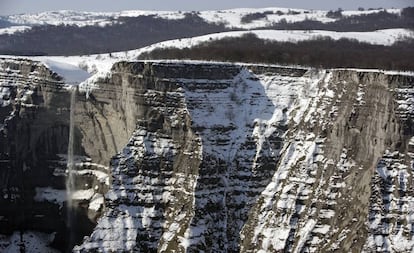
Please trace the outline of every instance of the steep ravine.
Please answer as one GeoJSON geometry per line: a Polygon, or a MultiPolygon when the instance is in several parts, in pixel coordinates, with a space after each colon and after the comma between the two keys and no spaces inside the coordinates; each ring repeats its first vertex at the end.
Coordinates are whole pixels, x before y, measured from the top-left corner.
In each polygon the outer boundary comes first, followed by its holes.
{"type": "MultiPolygon", "coordinates": [[[[107,76],[96,81],[94,90],[87,96],[81,90],[76,97],[75,137],[77,160],[77,188],[76,201],[81,219],[75,252],[360,252],[405,252],[414,250],[414,198],[412,177],[414,144],[413,134],[414,76],[361,70],[318,70],[271,66],[192,62],[121,62],[115,64],[107,76]]],[[[60,78],[35,61],[2,59],[0,90],[1,174],[3,196],[0,200],[1,232],[0,249],[9,249],[15,232],[30,233],[47,244],[64,249],[64,199],[58,197],[64,190],[64,165],[69,129],[69,94],[60,78]]]]}

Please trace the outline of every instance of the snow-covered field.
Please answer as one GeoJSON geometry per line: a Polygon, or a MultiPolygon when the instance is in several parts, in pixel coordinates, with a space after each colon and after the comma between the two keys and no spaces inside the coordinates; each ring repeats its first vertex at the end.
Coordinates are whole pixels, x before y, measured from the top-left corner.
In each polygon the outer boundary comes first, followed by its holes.
{"type": "MultiPolygon", "coordinates": [[[[264,27],[283,21],[290,23],[299,22],[307,20],[313,20],[325,23],[333,22],[337,19],[330,18],[326,16],[329,11],[317,10],[294,9],[282,8],[263,8],[259,9],[245,8],[241,8],[237,9],[233,9],[220,11],[210,11],[200,12],[200,16],[209,22],[215,23],[220,22],[225,23],[226,27],[233,28],[253,29],[256,28],[264,27]],[[262,13],[266,14],[266,17],[248,23],[243,23],[242,18],[248,14],[262,13]]],[[[378,12],[384,10],[362,11],[345,11],[343,12],[345,16],[360,15],[378,12]]],[[[387,9],[386,12],[399,14],[401,9],[387,9]]]]}
{"type": "Polygon", "coordinates": [[[241,31],[224,32],[205,35],[196,37],[171,40],[154,44],[150,46],[139,49],[139,53],[146,52],[159,48],[166,48],[170,47],[177,48],[187,48],[195,46],[205,42],[222,39],[227,37],[236,38],[248,34],[255,34],[258,38],[266,40],[285,42],[295,42],[316,39],[322,37],[326,37],[338,40],[342,38],[355,40],[362,42],[379,45],[384,45],[389,46],[396,42],[405,38],[414,38],[414,32],[407,29],[385,29],[371,32],[341,32],[317,30],[263,30],[241,31]]]}

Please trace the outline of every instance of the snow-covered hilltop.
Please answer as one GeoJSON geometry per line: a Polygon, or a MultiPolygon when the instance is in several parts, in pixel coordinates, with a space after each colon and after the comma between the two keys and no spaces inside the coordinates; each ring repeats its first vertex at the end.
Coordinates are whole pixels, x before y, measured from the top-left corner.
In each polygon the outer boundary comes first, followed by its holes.
{"type": "Polygon", "coordinates": [[[227,10],[191,12],[169,11],[158,12],[154,11],[126,11],[109,13],[101,12],[56,11],[33,14],[22,14],[0,17],[0,54],[37,55],[71,55],[88,54],[132,50],[168,40],[204,36],[211,34],[212,39],[223,36],[236,37],[238,30],[241,34],[247,31],[251,31],[264,38],[282,41],[297,41],[325,36],[337,39],[342,38],[357,39],[362,42],[386,45],[390,45],[397,40],[401,40],[414,36],[409,31],[412,27],[412,20],[411,9],[384,9],[361,11],[326,11],[279,8],[265,8],[261,9],[235,9],[227,10]],[[234,32],[227,34],[215,35],[215,33],[234,32]],[[277,30],[281,33],[274,32],[265,32],[269,30],[277,30]],[[292,29],[298,32],[287,32],[292,29]],[[308,35],[303,31],[310,31],[308,35]]]}
{"type": "MultiPolygon", "coordinates": [[[[1,19],[15,25],[35,26],[36,25],[60,25],[91,26],[95,25],[104,26],[117,23],[120,17],[129,17],[152,16],[163,19],[183,19],[186,14],[196,14],[208,22],[213,23],[224,23],[228,28],[245,29],[250,29],[264,27],[277,23],[283,20],[286,22],[298,22],[306,20],[310,20],[319,21],[324,23],[333,22],[338,19],[326,16],[329,11],[281,8],[242,8],[235,9],[212,11],[184,12],[178,11],[149,11],[133,10],[117,12],[90,12],[68,11],[65,10],[30,14],[20,14],[5,16],[1,19]],[[245,17],[250,15],[252,17],[250,23],[245,17]],[[256,19],[253,15],[257,15],[256,19]]],[[[399,14],[402,9],[376,9],[378,10],[354,11],[343,11],[341,15],[348,16],[352,16],[365,15],[384,11],[395,14],[399,14]]]]}

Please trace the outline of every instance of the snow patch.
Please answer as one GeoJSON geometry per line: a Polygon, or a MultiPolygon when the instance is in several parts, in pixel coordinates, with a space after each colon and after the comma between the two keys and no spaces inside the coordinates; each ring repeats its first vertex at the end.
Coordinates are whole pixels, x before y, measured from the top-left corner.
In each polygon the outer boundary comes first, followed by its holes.
{"type": "Polygon", "coordinates": [[[42,61],[47,67],[64,78],[64,81],[68,84],[72,84],[76,85],[85,80],[91,76],[89,73],[75,65],[70,64],[63,61],[59,61],[55,60],[52,58],[42,57],[37,58],[42,61]]]}
{"type": "Polygon", "coordinates": [[[99,193],[95,194],[94,194],[89,204],[88,208],[97,212],[101,209],[104,204],[104,198],[102,194],[97,194],[99,193]]]}
{"type": "Polygon", "coordinates": [[[32,28],[29,26],[9,26],[11,27],[4,28],[0,28],[0,35],[8,34],[9,35],[20,32],[24,32],[29,30],[32,28]]]}
{"type": "Polygon", "coordinates": [[[53,242],[56,233],[49,234],[38,232],[30,231],[26,231],[22,233],[18,232],[14,232],[12,235],[8,236],[4,235],[0,235],[0,251],[10,253],[20,253],[23,245],[25,253],[40,253],[38,252],[47,253],[58,253],[59,251],[54,249],[48,246],[53,242]]]}

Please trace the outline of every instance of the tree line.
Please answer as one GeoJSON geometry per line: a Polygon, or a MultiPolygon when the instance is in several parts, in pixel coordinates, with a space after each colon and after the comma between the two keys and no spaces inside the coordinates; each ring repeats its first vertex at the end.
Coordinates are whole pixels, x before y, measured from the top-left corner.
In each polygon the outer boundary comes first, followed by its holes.
{"type": "Polygon", "coordinates": [[[405,70],[414,71],[414,39],[398,42],[391,46],[375,45],[359,42],[355,40],[345,39],[335,40],[326,37],[322,37],[312,40],[296,42],[284,42],[270,41],[259,39],[255,34],[247,34],[239,38],[224,38],[220,40],[206,42],[194,47],[181,49],[173,48],[161,48],[145,53],[140,56],[141,59],[180,59],[205,60],[278,64],[301,65],[305,66],[329,68],[345,67],[356,68],[369,68],[393,70],[405,70]]]}
{"type": "Polygon", "coordinates": [[[271,29],[302,30],[326,30],[342,32],[361,32],[372,31],[381,29],[402,28],[410,29],[414,30],[414,7],[409,7],[402,9],[401,14],[394,13],[390,13],[384,10],[375,13],[347,16],[343,16],[341,10],[327,12],[327,17],[336,18],[336,21],[324,23],[316,20],[308,19],[298,22],[288,22],[282,19],[280,22],[272,24],[271,29]]]}

